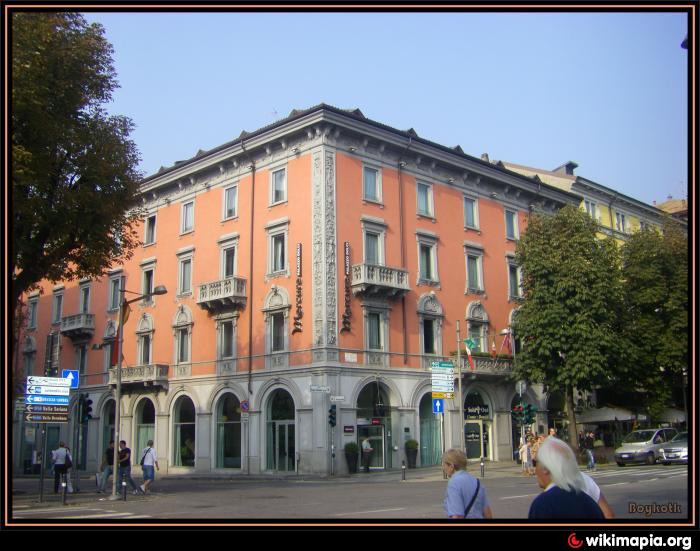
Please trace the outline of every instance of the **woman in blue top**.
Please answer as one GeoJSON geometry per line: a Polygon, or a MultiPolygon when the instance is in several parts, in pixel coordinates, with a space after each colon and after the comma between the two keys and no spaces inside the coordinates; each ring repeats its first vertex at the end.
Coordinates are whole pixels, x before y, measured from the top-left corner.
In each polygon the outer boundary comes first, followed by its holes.
{"type": "Polygon", "coordinates": [[[451,449],[443,454],[442,461],[443,472],[449,477],[444,504],[446,515],[451,518],[492,519],[492,513],[485,489],[476,478],[466,472],[467,460],[465,455],[461,450],[451,449]]]}

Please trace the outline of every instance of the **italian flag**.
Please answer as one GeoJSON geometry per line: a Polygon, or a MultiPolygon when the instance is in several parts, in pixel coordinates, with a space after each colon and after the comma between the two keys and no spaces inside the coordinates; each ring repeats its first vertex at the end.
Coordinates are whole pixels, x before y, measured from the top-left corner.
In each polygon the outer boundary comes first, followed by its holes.
{"type": "Polygon", "coordinates": [[[465,342],[465,346],[468,360],[470,367],[470,368],[473,372],[475,370],[475,366],[472,357],[471,353],[471,349],[468,342],[466,340],[465,342]]]}

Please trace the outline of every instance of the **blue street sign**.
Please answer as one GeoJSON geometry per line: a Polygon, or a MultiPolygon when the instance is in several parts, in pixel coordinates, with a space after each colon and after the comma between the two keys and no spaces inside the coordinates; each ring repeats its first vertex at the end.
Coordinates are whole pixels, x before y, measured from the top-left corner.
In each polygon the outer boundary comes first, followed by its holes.
{"type": "Polygon", "coordinates": [[[67,396],[36,395],[35,395],[27,395],[25,397],[26,403],[31,404],[45,404],[64,405],[68,405],[70,402],[70,398],[67,396]]]}
{"type": "Polygon", "coordinates": [[[62,378],[66,378],[71,380],[70,388],[74,389],[79,387],[79,370],[68,370],[64,369],[62,372],[62,378]]]}
{"type": "Polygon", "coordinates": [[[433,400],[432,398],[433,408],[433,413],[437,414],[440,413],[444,413],[444,399],[438,398],[434,398],[433,400]]]}

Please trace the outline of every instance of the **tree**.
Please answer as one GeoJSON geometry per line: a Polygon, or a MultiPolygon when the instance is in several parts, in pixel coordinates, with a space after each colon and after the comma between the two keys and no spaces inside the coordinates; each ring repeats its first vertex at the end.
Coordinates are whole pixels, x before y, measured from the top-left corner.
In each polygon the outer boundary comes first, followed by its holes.
{"type": "MultiPolygon", "coordinates": [[[[687,237],[677,222],[668,219],[661,232],[654,228],[646,228],[630,236],[621,250],[624,279],[624,338],[630,345],[627,369],[621,373],[617,385],[637,390],[652,417],[656,417],[670,404],[673,390],[684,389],[684,374],[688,367],[688,246],[687,237]]],[[[682,407],[686,404],[676,404],[682,407]]]]}
{"type": "Polygon", "coordinates": [[[573,206],[566,206],[554,215],[533,214],[530,218],[527,229],[516,248],[516,261],[522,269],[523,302],[514,318],[514,332],[523,345],[514,369],[514,377],[548,385],[549,391],[561,390],[565,397],[569,423],[569,440],[573,447],[578,445],[574,407],[574,389],[590,390],[608,381],[617,368],[624,350],[618,337],[622,298],[620,280],[618,248],[612,239],[601,240],[596,237],[597,225],[587,214],[573,206]]]}
{"type": "Polygon", "coordinates": [[[35,287],[42,280],[56,281],[100,276],[115,263],[127,260],[138,243],[134,222],[142,215],[136,205],[140,175],[137,170],[139,156],[135,145],[128,137],[134,126],[127,117],[107,115],[102,106],[118,86],[112,59],[112,46],[105,40],[103,27],[88,23],[77,13],[20,13],[12,14],[12,98],[11,102],[13,233],[11,244],[11,304],[14,309],[23,293],[35,287]]]}

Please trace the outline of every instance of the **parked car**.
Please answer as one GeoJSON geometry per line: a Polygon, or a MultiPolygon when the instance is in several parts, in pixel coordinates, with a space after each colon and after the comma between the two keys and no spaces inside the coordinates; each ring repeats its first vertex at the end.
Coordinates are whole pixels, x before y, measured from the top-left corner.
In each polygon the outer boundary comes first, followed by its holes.
{"type": "Polygon", "coordinates": [[[672,463],[688,463],[688,449],[687,432],[683,432],[677,434],[673,439],[660,449],[661,456],[661,460],[664,465],[668,465],[672,463]]]}
{"type": "Polygon", "coordinates": [[[635,431],[626,436],[622,443],[622,446],[615,450],[615,462],[621,467],[630,463],[646,463],[652,465],[661,458],[660,450],[677,435],[676,429],[668,428],[655,428],[653,429],[644,429],[635,431]]]}

